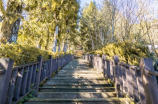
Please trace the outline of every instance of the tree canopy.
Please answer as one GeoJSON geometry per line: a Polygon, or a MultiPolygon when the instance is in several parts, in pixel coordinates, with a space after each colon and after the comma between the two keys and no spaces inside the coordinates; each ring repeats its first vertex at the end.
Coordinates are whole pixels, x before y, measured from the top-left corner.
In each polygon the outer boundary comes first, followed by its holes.
{"type": "MultiPolygon", "coordinates": [[[[54,52],[61,51],[66,52],[69,50],[74,50],[78,46],[82,46],[83,50],[86,51],[97,50],[102,48],[109,43],[115,43],[123,41],[128,41],[134,44],[138,44],[144,46],[149,44],[153,46],[158,44],[157,35],[157,19],[151,17],[152,13],[148,1],[139,0],[135,1],[127,0],[123,1],[119,0],[103,0],[101,5],[93,1],[81,8],[80,7],[80,0],[7,0],[7,5],[4,6],[4,0],[0,0],[0,43],[3,44],[9,43],[13,43],[21,45],[27,45],[38,48],[44,50],[49,50],[54,52]]],[[[152,52],[156,54],[156,49],[153,47],[152,52]]]]}

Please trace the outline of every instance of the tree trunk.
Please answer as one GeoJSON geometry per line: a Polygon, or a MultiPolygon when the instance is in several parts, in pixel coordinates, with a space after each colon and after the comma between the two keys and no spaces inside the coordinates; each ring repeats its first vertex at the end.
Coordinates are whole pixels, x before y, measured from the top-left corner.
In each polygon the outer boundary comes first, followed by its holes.
{"type": "MultiPolygon", "coordinates": [[[[5,44],[7,42],[11,43],[12,42],[16,43],[17,41],[19,29],[21,18],[20,17],[16,20],[14,21],[16,22],[10,23],[9,20],[6,20],[6,17],[3,21],[0,35],[0,42],[5,44]]],[[[14,13],[19,13],[21,16],[22,12],[22,5],[18,5],[20,6],[17,6],[16,11],[15,9],[14,13]]],[[[8,3],[8,6],[11,6],[12,6],[12,5],[8,3]]],[[[10,7],[6,7],[8,8],[10,7]]]]}
{"type": "Polygon", "coordinates": [[[41,49],[41,45],[39,44],[38,43],[37,48],[41,49]]]}
{"type": "Polygon", "coordinates": [[[41,46],[42,38],[37,45],[37,48],[41,49],[41,46]]]}
{"type": "Polygon", "coordinates": [[[60,52],[60,43],[58,43],[58,52],[60,52]]]}
{"type": "Polygon", "coordinates": [[[115,7],[113,7],[112,16],[112,34],[111,41],[113,41],[114,34],[114,30],[115,26],[114,27],[115,23],[114,25],[115,19],[115,7]]]}
{"type": "Polygon", "coordinates": [[[66,52],[67,50],[67,43],[68,37],[67,37],[64,42],[63,48],[63,52],[66,52]]]}
{"type": "Polygon", "coordinates": [[[46,45],[45,49],[48,50],[49,43],[50,37],[49,28],[47,26],[47,38],[46,45]]]}
{"type": "Polygon", "coordinates": [[[157,58],[157,54],[154,43],[152,41],[149,34],[149,28],[146,20],[147,33],[150,43],[152,46],[152,53],[155,53],[156,60],[157,58]]]}
{"type": "Polygon", "coordinates": [[[53,46],[53,50],[51,51],[56,52],[57,42],[57,40],[58,32],[59,28],[57,24],[55,31],[54,38],[53,46]]]}
{"type": "MultiPolygon", "coordinates": [[[[64,40],[63,52],[66,52],[67,50],[67,45],[68,37],[67,35],[65,42],[64,40]]],[[[67,34],[71,33],[70,32],[70,29],[67,29],[67,34]]]]}
{"type": "Polygon", "coordinates": [[[94,43],[92,38],[91,31],[89,30],[92,42],[92,50],[94,50],[94,43]]]}
{"type": "Polygon", "coordinates": [[[95,18],[95,29],[96,41],[96,46],[98,50],[97,40],[97,36],[96,25],[96,16],[95,18]]]}
{"type": "Polygon", "coordinates": [[[67,45],[68,39],[67,37],[66,42],[64,52],[67,52],[67,45]]]}

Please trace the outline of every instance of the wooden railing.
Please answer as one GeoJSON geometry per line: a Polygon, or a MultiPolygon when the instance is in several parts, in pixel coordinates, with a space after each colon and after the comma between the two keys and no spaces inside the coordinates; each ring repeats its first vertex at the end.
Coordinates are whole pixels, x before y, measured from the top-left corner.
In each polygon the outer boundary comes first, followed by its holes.
{"type": "Polygon", "coordinates": [[[49,56],[49,60],[43,61],[43,59],[42,57],[38,57],[38,62],[33,63],[19,66],[17,66],[13,68],[14,60],[7,58],[1,58],[0,61],[0,104],[9,104],[14,103],[14,104],[21,100],[21,99],[32,91],[34,90],[34,96],[37,96],[37,93],[39,88],[39,84],[45,80],[49,78],[50,79],[52,75],[52,73],[58,73],[58,69],[59,69],[74,59],[74,55],[65,55],[67,56],[60,57],[53,59],[52,56],[49,56]]]}
{"type": "Polygon", "coordinates": [[[149,59],[145,58],[140,60],[140,64],[139,67],[130,65],[128,64],[119,62],[119,58],[117,55],[113,57],[113,60],[110,60],[106,59],[106,55],[102,55],[102,57],[101,58],[98,54],[97,56],[90,54],[85,54],[87,55],[83,55],[83,58],[88,61],[89,61],[90,65],[91,65],[99,71],[97,72],[103,73],[103,75],[107,77],[114,83],[116,93],[117,92],[117,97],[122,97],[126,95],[127,96],[131,98],[134,102],[141,104],[158,104],[158,87],[157,83],[156,76],[158,76],[158,72],[155,71],[153,65],[152,59],[149,59]]]}

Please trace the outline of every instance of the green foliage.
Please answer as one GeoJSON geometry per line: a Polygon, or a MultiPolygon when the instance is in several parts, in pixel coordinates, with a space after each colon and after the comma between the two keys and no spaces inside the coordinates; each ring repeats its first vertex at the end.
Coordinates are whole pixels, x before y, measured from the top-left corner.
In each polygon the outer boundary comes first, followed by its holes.
{"type": "Polygon", "coordinates": [[[139,64],[140,59],[143,58],[147,58],[151,57],[151,53],[150,55],[148,48],[145,46],[144,46],[137,44],[133,44],[129,42],[125,41],[126,42],[110,43],[109,43],[101,49],[99,50],[93,51],[88,53],[97,54],[103,55],[101,54],[106,54],[107,59],[111,59],[112,60],[114,55],[118,55],[120,59],[120,62],[127,63],[131,65],[135,65],[138,66],[139,64]]]}
{"type": "Polygon", "coordinates": [[[6,57],[10,58],[14,60],[14,65],[21,65],[29,63],[37,62],[37,57],[39,56],[43,56],[43,60],[47,60],[49,57],[49,55],[52,55],[54,59],[55,58],[59,55],[60,56],[62,56],[66,54],[68,54],[70,53],[58,52],[55,53],[50,51],[44,50],[39,49],[32,46],[25,45],[11,44],[2,44],[0,48],[0,58],[2,57],[6,57]]]}

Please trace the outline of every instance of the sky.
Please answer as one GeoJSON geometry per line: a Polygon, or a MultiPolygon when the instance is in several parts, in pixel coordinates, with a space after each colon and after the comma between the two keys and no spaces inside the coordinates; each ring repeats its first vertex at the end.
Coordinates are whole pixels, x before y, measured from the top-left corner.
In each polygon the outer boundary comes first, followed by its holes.
{"type": "MultiPolygon", "coordinates": [[[[149,6],[151,11],[150,14],[152,11],[153,18],[158,18],[158,0],[142,0],[142,2],[147,2],[148,6],[148,8],[149,6]]],[[[86,3],[88,3],[89,5],[90,1],[94,1],[98,4],[102,4],[102,1],[104,0],[79,0],[81,1],[80,6],[81,8],[85,6],[86,3]]],[[[119,0],[117,1],[121,1],[124,2],[129,0],[119,0]]],[[[136,0],[130,0],[133,1],[138,1],[136,0]]]]}
{"type": "Polygon", "coordinates": [[[81,9],[87,2],[89,5],[90,1],[94,1],[98,4],[99,3],[100,4],[102,0],[80,0],[81,2],[81,9]]]}

